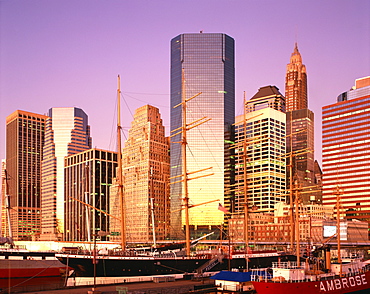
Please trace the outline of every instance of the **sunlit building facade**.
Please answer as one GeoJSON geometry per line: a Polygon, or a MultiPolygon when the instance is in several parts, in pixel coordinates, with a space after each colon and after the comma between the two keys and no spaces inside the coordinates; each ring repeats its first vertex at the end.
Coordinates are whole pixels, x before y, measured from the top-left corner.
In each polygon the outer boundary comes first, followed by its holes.
{"type": "Polygon", "coordinates": [[[64,241],[94,241],[94,236],[99,240],[107,240],[110,230],[110,218],[109,214],[110,208],[110,188],[116,175],[117,163],[117,153],[98,149],[89,149],[89,150],[72,155],[65,158],[65,212],[66,216],[65,221],[65,226],[64,241]]]}
{"type": "MultiPolygon", "coordinates": [[[[286,139],[287,143],[287,165],[290,166],[290,160],[292,160],[293,183],[296,179],[300,188],[304,189],[304,193],[300,194],[304,203],[308,203],[311,201],[320,201],[321,197],[313,186],[315,183],[315,178],[314,167],[315,163],[314,156],[314,113],[308,109],[301,109],[288,112],[287,115],[287,135],[286,139]]],[[[290,168],[287,168],[287,185],[290,186],[290,168]]]]}
{"type": "Polygon", "coordinates": [[[64,231],[65,209],[64,211],[65,197],[64,191],[65,187],[64,166],[64,157],[75,154],[91,148],[92,141],[90,135],[90,128],[88,124],[88,117],[83,110],[75,107],[70,107],[66,108],[50,108],[45,124],[45,143],[43,152],[42,169],[42,226],[40,240],[61,240],[64,231]]]}
{"type": "MultiPolygon", "coordinates": [[[[127,140],[123,149],[122,158],[123,175],[124,197],[124,205],[126,229],[126,240],[129,242],[135,242],[152,243],[157,240],[164,240],[168,235],[170,210],[169,193],[170,160],[169,151],[169,138],[165,136],[165,130],[161,116],[158,108],[150,105],[145,105],[136,109],[127,140]]],[[[112,198],[112,200],[116,199],[116,205],[112,205],[111,213],[120,217],[119,198],[112,198]]],[[[112,231],[121,232],[119,220],[112,220],[112,231]]]]}
{"type": "Polygon", "coordinates": [[[1,192],[0,205],[1,209],[0,216],[0,236],[4,237],[8,235],[7,228],[6,213],[7,215],[6,196],[7,195],[6,188],[6,176],[5,172],[6,166],[6,162],[4,158],[1,162],[1,192]]]}
{"type": "Polygon", "coordinates": [[[287,66],[285,84],[286,111],[288,112],[296,110],[305,109],[309,108],[308,107],[307,82],[307,77],[306,68],[302,61],[302,57],[298,49],[297,43],[295,43],[295,47],[293,52],[291,55],[290,62],[287,66]]]}
{"type": "Polygon", "coordinates": [[[322,120],[323,178],[323,205],[332,206],[336,204],[337,193],[339,193],[341,201],[342,211],[342,217],[349,219],[358,219],[370,223],[370,111],[370,76],[356,80],[355,85],[352,89],[338,96],[337,103],[322,107],[322,120]]]}
{"type": "MultiPolygon", "coordinates": [[[[181,34],[171,40],[171,130],[173,135],[182,125],[183,110],[181,106],[173,108],[182,102],[183,97],[187,99],[201,92],[199,96],[187,102],[186,121],[188,125],[203,118],[211,120],[187,131],[187,147],[186,156],[188,173],[193,173],[190,178],[199,177],[196,179],[188,181],[188,191],[189,203],[194,206],[189,211],[189,222],[192,229],[192,238],[201,235],[224,222],[224,214],[217,209],[219,202],[229,209],[231,205],[229,195],[231,180],[231,168],[229,143],[233,133],[232,127],[235,117],[235,79],[234,56],[234,39],[223,33],[195,33],[181,34]],[[207,168],[213,169],[196,173],[195,172],[207,168]],[[204,176],[211,173],[214,175],[204,176]]],[[[182,171],[181,133],[171,138],[171,201],[171,232],[174,238],[183,236],[182,234],[185,222],[185,215],[181,209],[184,196],[181,182],[173,183],[181,179],[182,171]]]]}
{"type": "Polygon", "coordinates": [[[246,115],[241,115],[236,117],[235,131],[235,143],[237,147],[235,149],[235,186],[238,188],[235,196],[236,201],[235,212],[243,213],[244,209],[244,203],[248,202],[248,209],[261,210],[266,211],[273,210],[276,203],[286,200],[285,190],[286,186],[285,181],[286,172],[285,151],[286,120],[285,111],[285,99],[276,86],[267,86],[261,88],[246,104],[246,115]],[[245,197],[245,189],[247,192],[247,197],[245,197]]]}
{"type": "Polygon", "coordinates": [[[287,139],[287,186],[292,187],[293,183],[303,189],[301,194],[301,198],[305,204],[314,201],[321,202],[321,192],[319,187],[314,187],[315,183],[314,162],[314,113],[308,109],[307,76],[306,68],[302,61],[302,57],[298,49],[297,43],[295,43],[295,47],[290,59],[290,63],[287,64],[285,84],[285,94],[287,114],[286,130],[287,134],[286,141],[287,139]]]}
{"type": "MultiPolygon", "coordinates": [[[[14,240],[22,240],[26,241],[38,239],[41,231],[41,163],[43,154],[45,123],[48,116],[18,110],[10,114],[6,119],[6,166],[8,177],[8,193],[10,196],[10,212],[11,226],[14,240]]],[[[9,229],[5,227],[6,232],[9,229]]]]}

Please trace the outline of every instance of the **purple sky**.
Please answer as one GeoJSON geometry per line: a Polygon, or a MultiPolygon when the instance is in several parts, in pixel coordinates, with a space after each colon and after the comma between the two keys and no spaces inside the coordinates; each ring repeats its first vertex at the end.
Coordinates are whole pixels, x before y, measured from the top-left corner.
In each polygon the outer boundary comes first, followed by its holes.
{"type": "Polygon", "coordinates": [[[335,102],[338,95],[354,86],[354,79],[370,75],[370,0],[267,1],[263,0],[109,0],[99,1],[1,0],[0,6],[0,159],[5,157],[5,117],[17,109],[43,114],[51,107],[80,107],[88,114],[92,132],[94,147],[115,151],[115,131],[117,74],[121,74],[121,86],[125,101],[122,108],[124,128],[130,127],[134,110],[147,103],[159,107],[168,133],[169,127],[169,90],[170,40],[179,34],[203,31],[226,33],[235,39],[236,49],[236,115],[242,114],[243,90],[249,100],[262,86],[276,85],[283,94],[286,66],[297,40],[308,75],[309,108],[314,111],[316,120],[315,157],[321,159],[321,107],[335,102]]]}

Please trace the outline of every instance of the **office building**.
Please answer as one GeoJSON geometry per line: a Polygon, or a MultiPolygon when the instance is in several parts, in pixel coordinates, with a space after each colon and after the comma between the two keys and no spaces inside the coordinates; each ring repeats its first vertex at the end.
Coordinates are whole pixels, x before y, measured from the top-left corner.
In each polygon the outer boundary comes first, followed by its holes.
{"type": "Polygon", "coordinates": [[[117,153],[93,148],[65,158],[65,212],[66,216],[65,221],[65,226],[64,241],[93,241],[94,237],[100,240],[107,240],[110,230],[110,216],[108,215],[110,210],[110,188],[116,175],[117,161],[117,153]]]}
{"type": "Polygon", "coordinates": [[[285,99],[276,86],[266,86],[261,88],[250,100],[245,103],[246,111],[245,115],[237,116],[235,127],[235,143],[237,147],[235,153],[236,164],[235,165],[235,179],[237,190],[235,197],[236,201],[235,208],[235,212],[243,213],[244,209],[244,203],[248,202],[248,209],[267,211],[273,210],[276,203],[286,200],[285,190],[286,186],[285,181],[286,166],[285,157],[286,116],[285,113],[285,99]],[[247,192],[247,197],[245,197],[245,188],[247,192]]]}
{"type": "Polygon", "coordinates": [[[294,187],[302,189],[304,193],[301,193],[301,197],[304,203],[309,203],[313,201],[320,202],[321,198],[321,193],[315,185],[314,160],[314,113],[308,109],[307,78],[306,66],[302,64],[302,58],[296,42],[293,53],[291,55],[290,62],[287,66],[286,74],[285,93],[287,113],[287,138],[287,184],[288,188],[293,189],[294,187]]]}
{"type": "Polygon", "coordinates": [[[6,191],[6,180],[7,182],[5,171],[6,167],[6,163],[5,159],[2,159],[1,164],[1,189],[0,208],[1,206],[0,215],[0,236],[4,237],[8,236],[8,232],[6,230],[7,227],[6,222],[7,224],[6,217],[7,213],[6,196],[8,194],[6,191]]]}
{"type": "MultiPolygon", "coordinates": [[[[192,174],[191,178],[198,177],[196,179],[188,181],[188,193],[189,203],[193,206],[189,211],[189,221],[192,237],[200,236],[218,226],[224,222],[224,214],[217,209],[220,203],[229,209],[231,205],[230,198],[231,171],[229,143],[233,132],[232,127],[235,117],[235,79],[234,56],[234,39],[225,34],[219,33],[187,33],[176,36],[171,41],[171,131],[173,135],[182,127],[183,110],[182,106],[174,107],[182,102],[182,99],[187,99],[199,93],[200,95],[186,103],[186,122],[188,126],[186,155],[187,163],[187,173],[192,174]],[[202,118],[209,121],[201,124],[202,118]],[[213,169],[196,173],[207,168],[213,169]]],[[[183,203],[183,183],[179,182],[183,167],[181,145],[182,136],[179,134],[171,138],[171,212],[171,234],[173,238],[183,238],[183,230],[185,222],[184,210],[181,210],[183,203]]]]}
{"type": "MultiPolygon", "coordinates": [[[[145,105],[136,109],[127,140],[123,149],[122,158],[123,175],[124,197],[124,205],[126,229],[126,240],[129,242],[137,242],[152,243],[158,240],[164,240],[168,235],[170,210],[169,189],[170,164],[169,149],[169,138],[165,136],[165,129],[158,108],[150,105],[145,105]]],[[[120,216],[119,205],[119,198],[111,198],[117,203],[115,207],[112,207],[112,214],[120,216]]],[[[120,220],[112,220],[112,231],[120,232],[120,220]]]]}
{"type": "Polygon", "coordinates": [[[49,111],[45,129],[45,143],[43,152],[42,169],[42,226],[40,239],[45,241],[50,240],[61,240],[64,229],[65,212],[64,207],[66,201],[64,191],[65,187],[64,168],[64,158],[91,148],[92,141],[90,135],[90,128],[88,124],[88,117],[83,110],[75,107],[69,107],[67,108],[51,108],[49,111]]]}
{"type": "MultiPolygon", "coordinates": [[[[22,240],[29,241],[38,239],[41,228],[41,164],[43,153],[45,123],[47,118],[46,116],[24,111],[18,110],[10,114],[6,119],[6,166],[8,177],[8,192],[10,196],[10,204],[11,208],[10,212],[11,226],[14,240],[22,240]]],[[[5,231],[9,230],[6,225],[5,231]]]]}
{"type": "Polygon", "coordinates": [[[285,86],[286,112],[303,109],[308,109],[307,81],[307,77],[306,68],[304,64],[302,64],[302,58],[300,52],[299,52],[297,43],[295,43],[295,47],[290,59],[290,63],[287,65],[285,86]]]}
{"type": "Polygon", "coordinates": [[[355,85],[352,89],[339,95],[336,103],[322,107],[322,141],[323,157],[322,161],[323,169],[323,204],[329,206],[335,206],[338,192],[341,200],[341,217],[366,221],[370,224],[370,131],[370,77],[365,77],[356,80],[355,85]]]}

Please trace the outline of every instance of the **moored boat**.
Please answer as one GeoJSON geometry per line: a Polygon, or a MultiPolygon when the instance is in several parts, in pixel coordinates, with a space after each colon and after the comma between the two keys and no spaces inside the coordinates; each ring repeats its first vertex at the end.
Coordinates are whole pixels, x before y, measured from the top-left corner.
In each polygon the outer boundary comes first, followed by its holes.
{"type": "Polygon", "coordinates": [[[77,252],[62,253],[56,254],[57,258],[63,263],[74,269],[76,276],[94,276],[94,264],[95,262],[96,276],[140,276],[163,275],[191,273],[196,273],[200,274],[209,271],[216,271],[232,269],[241,270],[245,270],[248,262],[248,268],[265,268],[271,266],[273,262],[284,262],[296,260],[295,256],[277,252],[253,252],[255,253],[229,255],[220,253],[195,253],[190,256],[180,255],[173,252],[163,252],[159,254],[154,254],[150,253],[144,254],[140,254],[134,251],[128,251],[108,252],[108,255],[99,255],[94,256],[93,252],[75,251],[77,252]]]}
{"type": "Polygon", "coordinates": [[[347,259],[342,259],[341,254],[340,219],[340,192],[337,188],[337,206],[336,204],[337,218],[336,232],[330,239],[336,235],[337,241],[337,260],[331,261],[330,247],[323,245],[322,249],[325,253],[325,262],[321,263],[315,258],[307,258],[305,263],[301,263],[298,255],[297,262],[275,263],[272,268],[266,270],[262,276],[256,269],[251,276],[252,283],[258,294],[277,294],[296,293],[305,294],[326,293],[331,294],[370,293],[370,264],[359,257],[347,259]]]}
{"type": "Polygon", "coordinates": [[[363,293],[370,293],[370,266],[360,260],[354,260],[343,265],[342,275],[338,269],[340,264],[332,264],[332,270],[326,273],[322,272],[312,271],[304,267],[298,267],[293,263],[288,263],[274,264],[272,269],[262,272],[255,269],[252,274],[252,283],[258,294],[278,294],[295,293],[306,294],[325,293],[332,294],[363,293]]]}
{"type": "Polygon", "coordinates": [[[67,269],[66,265],[62,264],[55,256],[55,252],[32,252],[21,249],[0,249],[0,279],[26,278],[47,277],[59,277],[66,273],[67,269]]]}

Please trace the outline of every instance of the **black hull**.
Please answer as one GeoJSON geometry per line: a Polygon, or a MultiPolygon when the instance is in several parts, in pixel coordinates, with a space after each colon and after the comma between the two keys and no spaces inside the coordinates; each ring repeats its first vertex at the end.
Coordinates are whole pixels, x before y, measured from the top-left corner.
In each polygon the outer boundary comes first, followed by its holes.
{"type": "MultiPolygon", "coordinates": [[[[144,258],[131,258],[105,257],[99,256],[96,265],[96,277],[139,276],[166,275],[176,274],[193,273],[204,264],[211,259],[199,258],[156,258],[152,259],[144,258]]],[[[74,269],[76,276],[83,277],[94,277],[94,266],[92,257],[64,256],[58,256],[58,259],[63,263],[74,269]]],[[[277,256],[257,257],[249,258],[248,268],[263,268],[270,267],[273,262],[277,262],[280,258],[281,261],[293,261],[297,258],[291,254],[284,256],[277,256]]],[[[233,259],[224,259],[208,271],[217,271],[233,269],[237,269],[241,270],[246,268],[246,262],[245,258],[237,258],[233,259]]]]}

